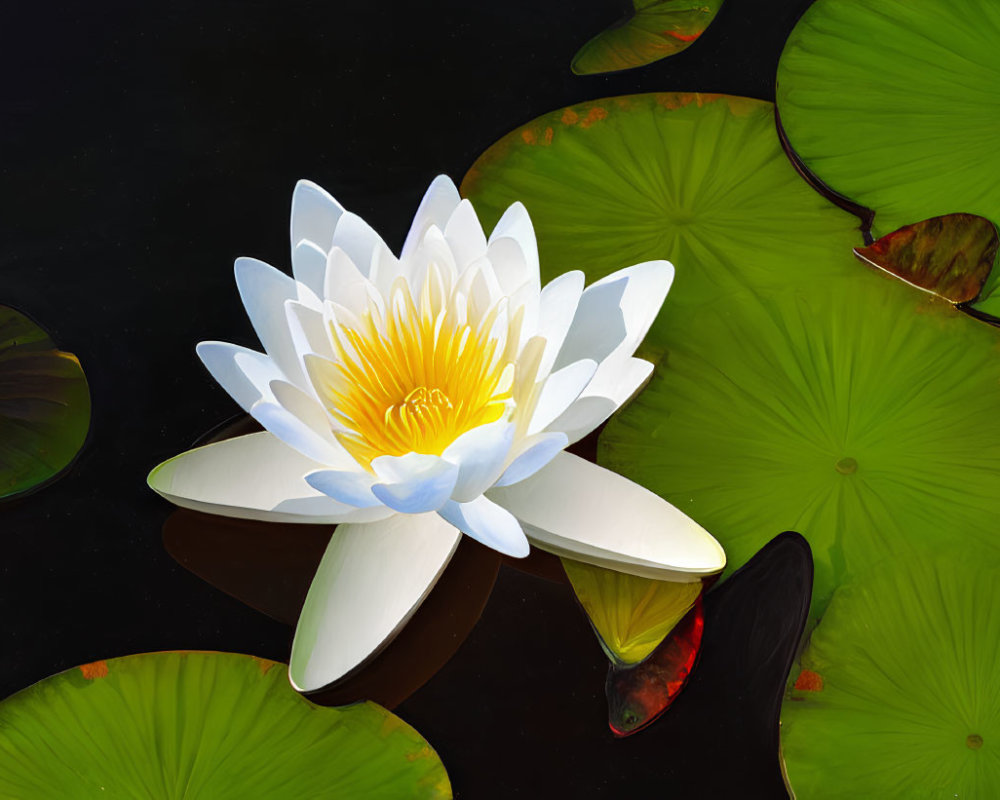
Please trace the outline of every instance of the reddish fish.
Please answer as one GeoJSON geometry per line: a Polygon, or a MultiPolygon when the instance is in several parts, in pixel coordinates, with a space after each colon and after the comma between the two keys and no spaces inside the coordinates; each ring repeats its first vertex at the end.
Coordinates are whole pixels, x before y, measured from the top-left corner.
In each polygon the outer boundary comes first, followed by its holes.
{"type": "Polygon", "coordinates": [[[615,736],[622,737],[633,734],[650,724],[668,708],[683,688],[693,668],[700,648],[704,626],[703,604],[700,596],[694,606],[660,645],[642,662],[634,666],[625,668],[610,665],[606,683],[610,727],[615,736]]]}

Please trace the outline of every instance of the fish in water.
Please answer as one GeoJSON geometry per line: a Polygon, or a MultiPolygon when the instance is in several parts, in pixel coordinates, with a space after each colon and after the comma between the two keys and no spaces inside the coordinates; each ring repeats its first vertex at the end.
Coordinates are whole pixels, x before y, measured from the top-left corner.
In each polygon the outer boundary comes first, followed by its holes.
{"type": "Polygon", "coordinates": [[[681,691],[693,668],[700,648],[704,626],[703,598],[699,597],[694,606],[662,643],[644,661],[629,667],[610,665],[606,683],[610,727],[615,736],[622,737],[633,734],[650,724],[666,710],[681,691]]]}

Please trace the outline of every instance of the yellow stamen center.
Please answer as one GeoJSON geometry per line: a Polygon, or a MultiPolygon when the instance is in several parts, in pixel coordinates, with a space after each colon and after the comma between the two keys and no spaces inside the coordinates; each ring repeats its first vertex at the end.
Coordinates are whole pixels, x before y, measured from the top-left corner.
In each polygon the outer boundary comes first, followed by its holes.
{"type": "Polygon", "coordinates": [[[372,460],[383,455],[397,456],[412,452],[440,455],[462,432],[500,419],[513,405],[514,356],[507,345],[509,330],[504,309],[499,306],[479,312],[459,294],[448,291],[438,271],[430,269],[421,295],[419,311],[406,281],[401,278],[394,282],[384,320],[379,303],[371,300],[359,319],[351,324],[338,321],[329,326],[336,361],[312,360],[309,365],[310,375],[331,416],[346,429],[335,433],[345,448],[360,463],[369,468],[372,460]]]}

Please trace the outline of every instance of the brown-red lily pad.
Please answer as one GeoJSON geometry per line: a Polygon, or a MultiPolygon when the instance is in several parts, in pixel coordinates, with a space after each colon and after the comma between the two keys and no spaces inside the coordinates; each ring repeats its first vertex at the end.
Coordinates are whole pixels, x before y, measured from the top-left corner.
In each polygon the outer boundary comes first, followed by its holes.
{"type": "Polygon", "coordinates": [[[915,286],[957,304],[971,302],[979,296],[992,270],[1000,241],[994,223],[974,214],[956,213],[932,218],[903,227],[884,236],[868,246],[854,249],[855,254],[864,262],[890,273],[915,286]]]}

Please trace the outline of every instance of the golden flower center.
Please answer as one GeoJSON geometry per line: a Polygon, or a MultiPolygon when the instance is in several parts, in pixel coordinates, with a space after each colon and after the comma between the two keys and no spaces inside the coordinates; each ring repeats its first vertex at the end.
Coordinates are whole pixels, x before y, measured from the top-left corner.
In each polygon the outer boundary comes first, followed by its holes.
{"type": "Polygon", "coordinates": [[[460,314],[455,299],[423,288],[419,311],[405,279],[394,284],[384,321],[379,307],[373,302],[354,325],[331,324],[336,359],[323,374],[312,376],[330,414],[345,429],[336,432],[339,441],[358,462],[368,467],[373,459],[383,455],[399,456],[409,452],[440,455],[463,432],[500,419],[511,405],[514,367],[506,345],[507,327],[498,321],[497,307],[476,317],[468,310],[460,314]]]}

